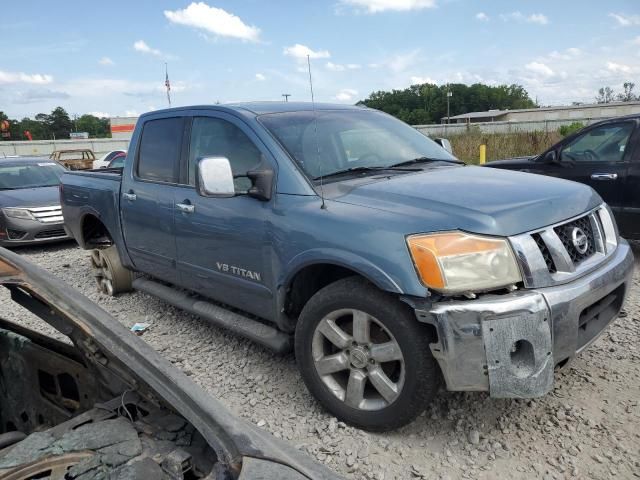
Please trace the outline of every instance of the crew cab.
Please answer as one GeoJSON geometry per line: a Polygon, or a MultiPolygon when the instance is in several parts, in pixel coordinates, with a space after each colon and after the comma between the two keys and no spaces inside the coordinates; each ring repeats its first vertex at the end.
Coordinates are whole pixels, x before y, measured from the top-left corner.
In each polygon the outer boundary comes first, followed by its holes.
{"type": "Polygon", "coordinates": [[[622,235],[627,238],[640,239],[640,114],[610,119],[593,124],[566,138],[551,147],[540,155],[489,162],[486,166],[497,168],[522,171],[562,178],[583,183],[594,188],[612,209],[622,235]]]}
{"type": "Polygon", "coordinates": [[[619,314],[631,279],[634,258],[627,242],[619,237],[609,208],[592,188],[577,183],[527,174],[465,165],[436,143],[390,115],[365,107],[287,102],[184,107],[146,113],[138,120],[122,170],[65,173],[62,179],[61,201],[67,228],[82,248],[93,250],[91,260],[99,290],[110,295],[136,288],[282,353],[293,348],[306,387],[333,415],[357,427],[381,431],[403,426],[426,408],[443,379],[449,391],[488,391],[493,397],[537,397],[552,389],[555,368],[589,346],[619,314]]]}

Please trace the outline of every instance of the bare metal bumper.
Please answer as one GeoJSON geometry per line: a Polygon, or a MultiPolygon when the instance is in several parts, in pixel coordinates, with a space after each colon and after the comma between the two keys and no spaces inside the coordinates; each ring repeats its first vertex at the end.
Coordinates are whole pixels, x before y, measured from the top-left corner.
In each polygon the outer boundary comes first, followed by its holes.
{"type": "Polygon", "coordinates": [[[543,395],[552,389],[554,366],[579,353],[595,340],[618,315],[631,282],[634,261],[632,252],[627,242],[621,240],[614,254],[598,269],[566,284],[551,287],[519,291],[503,295],[487,295],[475,300],[442,302],[434,305],[430,310],[416,310],[418,320],[435,325],[438,333],[438,342],[431,345],[432,351],[440,366],[449,390],[489,391],[492,397],[530,398],[543,395]]]}

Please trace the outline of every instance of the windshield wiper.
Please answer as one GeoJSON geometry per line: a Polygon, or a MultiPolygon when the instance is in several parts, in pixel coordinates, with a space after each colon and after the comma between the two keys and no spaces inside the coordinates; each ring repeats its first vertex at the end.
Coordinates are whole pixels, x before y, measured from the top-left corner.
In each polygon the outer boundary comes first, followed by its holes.
{"type": "Polygon", "coordinates": [[[390,166],[386,168],[392,168],[401,167],[414,164],[428,162],[443,162],[455,164],[463,164],[465,163],[459,160],[449,159],[440,159],[423,156],[419,157],[390,165],[390,166]]]}
{"type": "Polygon", "coordinates": [[[336,176],[351,173],[392,170],[393,171],[418,171],[417,169],[403,168],[396,168],[396,164],[391,166],[364,166],[352,167],[344,169],[339,170],[313,178],[313,180],[320,180],[320,178],[324,178],[336,176]]]}

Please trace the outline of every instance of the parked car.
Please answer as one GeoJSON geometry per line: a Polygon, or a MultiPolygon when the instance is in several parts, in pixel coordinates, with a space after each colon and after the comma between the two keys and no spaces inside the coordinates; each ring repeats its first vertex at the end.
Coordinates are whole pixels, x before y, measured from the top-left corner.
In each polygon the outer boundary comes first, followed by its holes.
{"type": "Polygon", "coordinates": [[[114,156],[107,166],[107,168],[111,169],[118,168],[123,168],[125,159],[126,159],[126,154],[123,152],[114,156]]]}
{"type": "Polygon", "coordinates": [[[640,239],[640,115],[636,115],[614,118],[593,124],[566,138],[551,147],[540,155],[488,162],[489,167],[529,172],[571,180],[586,184],[594,188],[609,205],[613,212],[622,235],[627,238],[640,239]]]}
{"type": "Polygon", "coordinates": [[[136,288],[280,352],[294,348],[299,368],[309,390],[333,415],[355,426],[384,431],[407,423],[424,410],[437,391],[443,377],[449,390],[487,391],[494,397],[537,397],[553,389],[554,368],[585,349],[617,316],[631,281],[633,256],[627,242],[619,238],[609,208],[591,188],[574,182],[465,165],[427,137],[387,114],[362,107],[288,102],[176,108],[144,114],[139,118],[122,172],[70,172],[63,174],[62,206],[68,230],[84,249],[93,249],[92,262],[99,288],[108,295],[136,288]],[[134,280],[132,271],[144,273],[134,280]]]}
{"type": "Polygon", "coordinates": [[[66,240],[70,238],[64,229],[59,194],[60,177],[65,170],[61,165],[45,158],[21,157],[20,158],[0,159],[0,246],[15,246],[66,240]]]}
{"type": "Polygon", "coordinates": [[[71,149],[67,150],[58,150],[51,153],[49,158],[59,163],[69,170],[87,170],[93,168],[93,163],[95,160],[95,155],[91,149],[71,149]]]}
{"type": "Polygon", "coordinates": [[[0,478],[22,479],[49,478],[81,479],[92,478],[178,479],[338,479],[332,472],[268,433],[238,418],[108,313],[52,275],[6,249],[0,248],[0,285],[10,291],[16,307],[10,310],[14,321],[0,319],[0,372],[2,394],[0,398],[0,478]],[[71,342],[65,343],[27,328],[21,324],[23,318],[33,323],[28,310],[71,342]]]}
{"type": "Polygon", "coordinates": [[[93,162],[93,169],[107,168],[110,162],[117,156],[121,154],[126,154],[126,152],[122,150],[115,150],[108,152],[98,159],[93,162]]]}

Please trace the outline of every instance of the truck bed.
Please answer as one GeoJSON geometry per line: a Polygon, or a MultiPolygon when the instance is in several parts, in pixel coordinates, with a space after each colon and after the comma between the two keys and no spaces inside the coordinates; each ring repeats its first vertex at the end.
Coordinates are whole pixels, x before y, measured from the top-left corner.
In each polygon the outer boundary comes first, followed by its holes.
{"type": "Polygon", "coordinates": [[[122,169],[102,169],[98,170],[76,171],[66,171],[61,178],[61,205],[67,231],[77,240],[84,238],[81,234],[88,224],[86,222],[93,218],[99,219],[106,227],[113,238],[121,238],[119,207],[120,190],[122,175],[122,169]]]}

